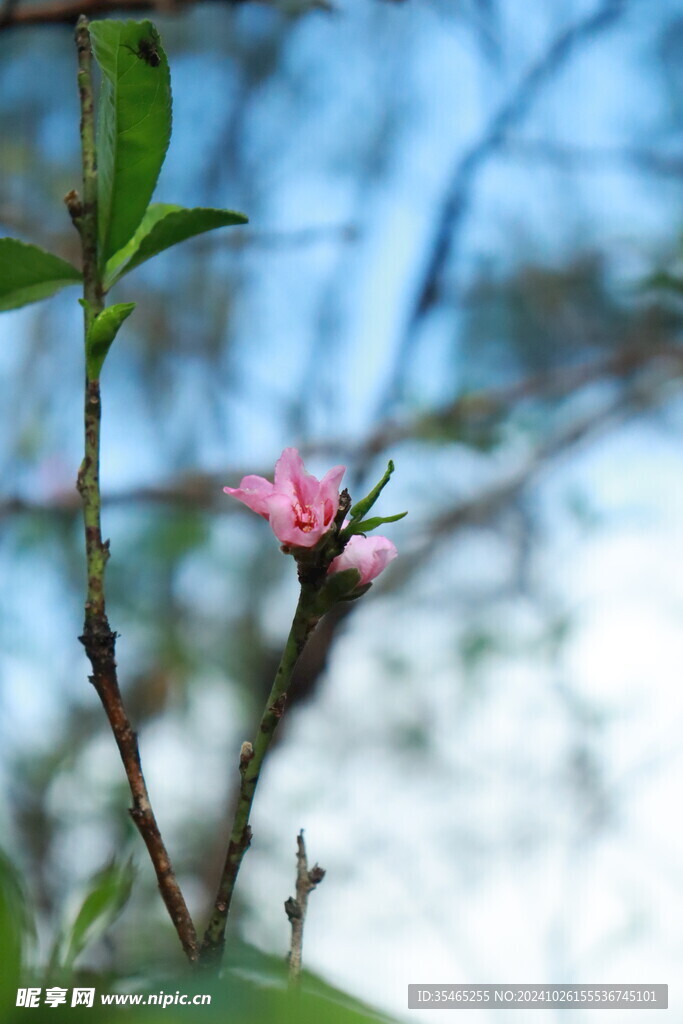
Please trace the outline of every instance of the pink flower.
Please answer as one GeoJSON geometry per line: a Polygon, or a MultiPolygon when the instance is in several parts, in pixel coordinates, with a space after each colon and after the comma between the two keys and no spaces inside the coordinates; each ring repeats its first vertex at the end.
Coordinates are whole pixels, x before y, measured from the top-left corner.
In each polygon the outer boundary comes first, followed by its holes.
{"type": "Polygon", "coordinates": [[[334,466],[320,481],[305,471],[303,461],[297,449],[286,448],[275,466],[274,483],[256,475],[248,475],[243,478],[238,488],[225,487],[224,491],[241,501],[269,521],[275,535],[282,543],[308,548],[313,547],[331,527],[339,505],[339,485],[345,470],[345,466],[334,466]]]}
{"type": "Polygon", "coordinates": [[[344,551],[331,562],[328,572],[332,573],[348,569],[355,568],[359,570],[360,576],[359,586],[363,586],[376,578],[397,555],[396,547],[390,540],[382,536],[367,537],[360,535],[353,535],[347,543],[344,551]]]}

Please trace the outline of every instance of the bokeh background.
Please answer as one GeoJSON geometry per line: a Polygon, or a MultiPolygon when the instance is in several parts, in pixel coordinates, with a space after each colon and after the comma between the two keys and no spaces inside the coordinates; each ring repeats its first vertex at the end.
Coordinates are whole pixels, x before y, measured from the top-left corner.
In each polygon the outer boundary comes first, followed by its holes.
{"type": "MultiPolygon", "coordinates": [[[[683,430],[680,260],[683,166],[683,9],[677,0],[335,0],[333,7],[215,2],[152,13],[169,56],[174,94],[174,137],[155,197],[161,201],[239,209],[251,222],[183,245],[126,277],[112,300],[138,302],[104,370],[103,478],[110,620],[119,633],[118,660],[157,814],[193,910],[203,921],[222,863],[240,743],[252,734],[295,605],[297,579],[265,523],[221,493],[248,471],[269,475],[283,446],[298,445],[315,473],[343,461],[352,494],[365,493],[393,457],[397,470],[378,511],[411,513],[388,530],[401,554],[367,597],[323,623],[301,666],[294,696],[259,790],[232,935],[284,956],[289,932],[282,904],[293,888],[297,831],[329,874],[311,899],[304,949],[307,965],[337,986],[405,1019],[408,982],[674,982],[683,957],[683,839],[680,825],[683,710],[683,430]]],[[[24,874],[38,912],[41,956],[77,904],[87,880],[115,854],[133,852],[138,868],[133,899],[113,931],[87,953],[87,964],[132,972],[140,959],[178,955],[142,846],[127,822],[125,781],[79,645],[85,570],[75,480],[81,454],[81,313],[75,288],[0,319],[0,827],[3,847],[24,874]]],[[[0,32],[1,230],[77,259],[77,241],[61,199],[78,181],[78,117],[74,52],[69,24],[8,24],[0,32]]]]}

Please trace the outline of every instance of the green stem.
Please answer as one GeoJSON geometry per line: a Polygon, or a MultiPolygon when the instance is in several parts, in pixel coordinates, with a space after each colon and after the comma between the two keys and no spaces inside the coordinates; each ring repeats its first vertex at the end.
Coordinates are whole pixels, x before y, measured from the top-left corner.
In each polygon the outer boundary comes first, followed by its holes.
{"type": "MultiPolygon", "coordinates": [[[[87,18],[80,16],[75,33],[78,58],[78,84],[81,112],[80,128],[83,182],[82,199],[75,221],[81,237],[84,285],[84,329],[86,334],[92,321],[104,308],[103,290],[98,268],[97,235],[97,177],[94,96],[92,73],[92,56],[87,18]]],[[[85,452],[78,479],[78,488],[83,502],[87,565],[86,634],[89,622],[97,631],[108,630],[105,611],[104,576],[109,547],[102,542],[101,527],[101,504],[99,470],[101,406],[99,379],[88,379],[86,370],[84,422],[85,426],[85,452]]]]}
{"type": "MultiPolygon", "coordinates": [[[[90,377],[86,368],[84,421],[85,433],[85,452],[78,476],[78,488],[83,504],[87,574],[84,630],[81,639],[92,667],[90,679],[104,707],[122,759],[133,799],[130,814],[146,845],[155,870],[160,891],[187,957],[192,962],[198,958],[198,942],[196,932],[160,833],[151,805],[142,769],[137,739],[124,706],[118,683],[115,655],[116,634],[110,629],[106,611],[104,578],[110,543],[101,539],[100,449],[101,400],[99,379],[90,377]]],[[[66,197],[67,205],[81,238],[84,286],[84,327],[86,335],[92,321],[104,307],[104,292],[98,264],[97,215],[97,177],[91,47],[87,19],[81,15],[75,33],[78,56],[78,84],[81,108],[81,134],[83,181],[82,201],[74,192],[66,197]]]]}
{"type": "Polygon", "coordinates": [[[250,814],[263,762],[278,724],[283,714],[293,671],[311,633],[321,615],[315,604],[319,587],[302,582],[299,599],[290,631],[253,744],[243,744],[240,760],[240,788],[225,862],[211,917],[204,936],[201,952],[201,960],[208,964],[217,963],[221,958],[228,915],[237,877],[243,857],[251,842],[250,814]]]}

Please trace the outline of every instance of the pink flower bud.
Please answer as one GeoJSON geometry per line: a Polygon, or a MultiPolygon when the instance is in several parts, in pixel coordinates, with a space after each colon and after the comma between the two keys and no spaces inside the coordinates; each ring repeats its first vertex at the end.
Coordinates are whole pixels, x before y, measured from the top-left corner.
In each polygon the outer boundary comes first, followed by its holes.
{"type": "Polygon", "coordinates": [[[397,555],[397,551],[394,544],[387,537],[354,535],[350,539],[341,555],[337,556],[331,563],[328,572],[332,573],[353,568],[358,569],[360,576],[359,586],[363,586],[376,578],[397,555]]]}

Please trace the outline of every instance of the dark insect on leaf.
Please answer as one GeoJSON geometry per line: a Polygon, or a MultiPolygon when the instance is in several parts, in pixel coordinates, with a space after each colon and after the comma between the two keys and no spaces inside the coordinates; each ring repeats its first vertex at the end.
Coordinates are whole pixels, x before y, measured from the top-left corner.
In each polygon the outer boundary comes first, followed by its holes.
{"type": "Polygon", "coordinates": [[[144,38],[139,41],[137,49],[133,49],[130,45],[124,44],[134,55],[152,67],[157,67],[161,64],[161,59],[158,52],[156,42],[153,38],[144,38]]]}

